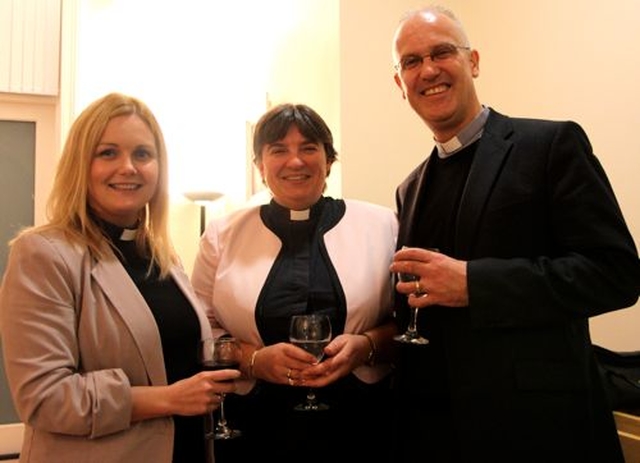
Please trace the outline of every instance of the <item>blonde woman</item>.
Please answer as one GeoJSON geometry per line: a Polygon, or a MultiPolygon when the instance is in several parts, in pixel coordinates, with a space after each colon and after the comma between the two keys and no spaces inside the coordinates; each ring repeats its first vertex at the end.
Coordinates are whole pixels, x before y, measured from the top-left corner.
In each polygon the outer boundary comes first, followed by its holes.
{"type": "Polygon", "coordinates": [[[219,393],[234,390],[232,379],[240,374],[236,371],[201,372],[198,363],[198,341],[211,335],[209,324],[173,249],[168,234],[167,156],[163,137],[155,117],[143,102],[123,94],[109,94],[88,106],[72,125],[60,160],[48,206],[48,224],[23,231],[13,241],[0,294],[0,317],[6,372],[15,407],[26,428],[20,462],[204,462],[203,414],[219,407],[219,393]]]}

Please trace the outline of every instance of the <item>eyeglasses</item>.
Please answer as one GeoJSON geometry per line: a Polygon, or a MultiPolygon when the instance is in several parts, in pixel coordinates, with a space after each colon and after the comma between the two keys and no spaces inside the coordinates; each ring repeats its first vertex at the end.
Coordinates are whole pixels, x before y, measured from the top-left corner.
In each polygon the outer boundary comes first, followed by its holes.
{"type": "Polygon", "coordinates": [[[442,63],[454,57],[458,54],[459,49],[470,51],[470,47],[466,46],[460,46],[449,43],[444,43],[435,46],[430,52],[424,55],[420,55],[412,54],[402,57],[398,63],[393,67],[397,70],[408,71],[416,69],[422,65],[425,58],[429,58],[434,63],[442,63]]]}

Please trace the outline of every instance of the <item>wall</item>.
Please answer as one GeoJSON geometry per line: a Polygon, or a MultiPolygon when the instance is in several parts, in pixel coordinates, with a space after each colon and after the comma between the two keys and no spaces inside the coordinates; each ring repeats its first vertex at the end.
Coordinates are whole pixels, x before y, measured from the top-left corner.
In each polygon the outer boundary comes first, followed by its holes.
{"type": "Polygon", "coordinates": [[[304,103],[314,108],[328,124],[334,136],[334,144],[338,152],[338,162],[334,164],[327,182],[327,195],[338,197],[342,196],[342,153],[341,144],[343,133],[343,125],[341,119],[341,92],[340,71],[341,67],[340,52],[340,0],[305,0],[304,2],[296,1],[292,4],[294,21],[291,28],[280,39],[275,45],[266,87],[272,104],[285,102],[304,103]]]}
{"type": "MultiPolygon", "coordinates": [[[[640,3],[635,0],[613,0],[605,5],[596,1],[576,2],[565,0],[487,0],[480,2],[452,0],[447,3],[465,24],[473,46],[480,51],[480,76],[477,81],[481,102],[510,115],[576,120],[588,131],[595,152],[607,171],[637,245],[640,241],[640,198],[636,179],[640,169],[640,138],[637,133],[640,122],[640,87],[636,84],[640,71],[640,29],[636,26],[640,13],[640,3]]],[[[399,18],[404,11],[425,3],[409,0],[349,0],[341,2],[341,118],[344,196],[362,198],[393,207],[393,191],[404,176],[428,154],[433,146],[431,134],[402,98],[392,79],[391,39],[399,18]]],[[[640,350],[640,304],[634,307],[594,318],[591,322],[593,341],[617,350],[640,350]]]]}

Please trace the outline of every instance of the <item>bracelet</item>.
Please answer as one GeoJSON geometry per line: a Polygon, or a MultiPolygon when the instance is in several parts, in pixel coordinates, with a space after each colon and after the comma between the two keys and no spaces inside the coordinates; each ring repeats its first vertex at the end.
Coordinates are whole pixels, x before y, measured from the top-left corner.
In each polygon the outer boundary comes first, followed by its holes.
{"type": "Polygon", "coordinates": [[[370,347],[370,351],[367,358],[365,362],[365,365],[370,366],[374,366],[375,362],[376,353],[377,353],[376,345],[372,337],[367,333],[365,332],[361,334],[368,339],[366,340],[368,340],[370,347]]]}
{"type": "Polygon", "coordinates": [[[249,378],[254,378],[254,370],[255,362],[257,354],[260,349],[261,348],[256,348],[253,352],[251,356],[248,370],[249,378]]]}

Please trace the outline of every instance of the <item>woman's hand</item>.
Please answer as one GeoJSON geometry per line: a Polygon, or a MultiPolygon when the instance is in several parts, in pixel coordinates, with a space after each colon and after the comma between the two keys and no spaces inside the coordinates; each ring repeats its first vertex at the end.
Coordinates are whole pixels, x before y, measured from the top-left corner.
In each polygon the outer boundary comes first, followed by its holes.
{"type": "Polygon", "coordinates": [[[364,335],[358,334],[341,334],[334,338],[325,348],[325,358],[319,363],[307,367],[299,373],[299,380],[295,383],[311,387],[322,387],[332,383],[350,373],[356,368],[362,365],[367,361],[371,347],[369,340],[364,335]]]}
{"type": "Polygon", "coordinates": [[[276,384],[300,385],[300,371],[316,363],[316,358],[304,350],[289,343],[284,342],[260,348],[255,355],[252,370],[254,377],[276,384]]]}
{"type": "Polygon", "coordinates": [[[175,415],[191,416],[204,414],[215,410],[220,406],[220,393],[231,393],[235,391],[235,385],[234,380],[240,377],[240,372],[236,370],[226,369],[217,371],[204,371],[167,386],[141,386],[132,388],[132,421],[136,421],[164,416],[175,415]]]}

